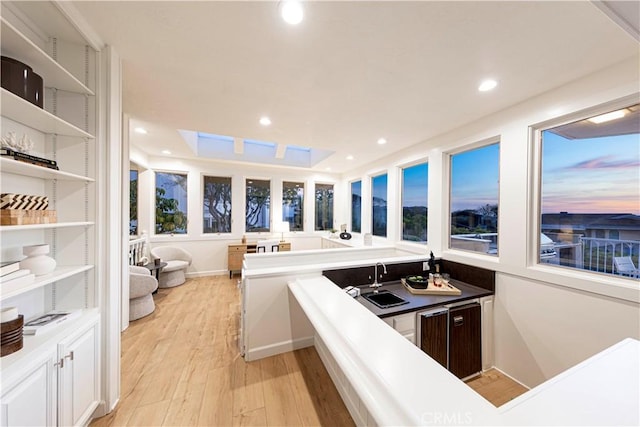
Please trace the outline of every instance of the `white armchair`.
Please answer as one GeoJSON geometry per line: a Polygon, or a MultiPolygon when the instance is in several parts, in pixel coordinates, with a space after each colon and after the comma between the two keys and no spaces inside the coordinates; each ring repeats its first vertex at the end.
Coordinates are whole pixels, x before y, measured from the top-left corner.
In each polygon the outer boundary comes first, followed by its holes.
{"type": "Polygon", "coordinates": [[[129,318],[130,321],[136,320],[152,313],[155,309],[155,304],[153,300],[152,294],[158,287],[158,283],[155,277],[152,276],[147,268],[135,266],[129,266],[129,318]]]}
{"type": "Polygon", "coordinates": [[[151,254],[153,259],[160,259],[168,264],[160,272],[158,281],[160,288],[169,288],[183,284],[186,280],[185,274],[186,270],[192,263],[192,255],[180,247],[162,246],[151,248],[151,254]]]}

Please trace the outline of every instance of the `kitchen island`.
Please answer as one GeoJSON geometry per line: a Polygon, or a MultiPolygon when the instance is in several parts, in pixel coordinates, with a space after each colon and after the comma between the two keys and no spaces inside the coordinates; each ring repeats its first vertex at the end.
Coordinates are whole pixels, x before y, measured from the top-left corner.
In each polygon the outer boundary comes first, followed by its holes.
{"type": "Polygon", "coordinates": [[[637,425],[640,421],[640,376],[638,362],[640,355],[640,342],[632,339],[625,340],[577,365],[533,389],[500,408],[496,408],[448,371],[409,342],[368,309],[348,295],[326,277],[312,277],[290,281],[288,287],[315,330],[314,344],[354,420],[359,425],[637,425]]]}

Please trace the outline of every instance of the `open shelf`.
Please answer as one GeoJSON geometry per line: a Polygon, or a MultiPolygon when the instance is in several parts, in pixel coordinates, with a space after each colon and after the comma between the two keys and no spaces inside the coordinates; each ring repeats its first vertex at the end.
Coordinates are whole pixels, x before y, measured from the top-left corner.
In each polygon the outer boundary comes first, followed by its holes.
{"type": "Polygon", "coordinates": [[[38,288],[45,286],[49,284],[81,273],[93,269],[94,265],[78,265],[74,266],[59,266],[51,273],[41,276],[37,276],[32,283],[18,287],[19,288],[14,289],[7,283],[2,283],[2,292],[0,296],[0,301],[3,301],[7,299],[38,288]]]}
{"type": "Polygon", "coordinates": [[[10,24],[5,19],[1,19],[2,55],[13,58],[31,67],[35,73],[41,76],[46,87],[51,87],[67,91],[90,95],[94,95],[94,92],[81,82],[39,47],[36,45],[10,24]]]}
{"type": "Polygon", "coordinates": [[[41,224],[17,225],[4,225],[0,226],[0,232],[15,231],[26,231],[30,230],[51,229],[65,228],[76,227],[85,227],[92,226],[96,223],[92,222],[57,222],[59,223],[41,224]]]}
{"type": "Polygon", "coordinates": [[[70,181],[93,182],[96,181],[92,178],[91,178],[45,167],[11,159],[7,157],[0,157],[0,168],[3,173],[8,173],[38,178],[70,181]]]}
{"type": "Polygon", "coordinates": [[[95,137],[89,133],[35,105],[19,97],[3,88],[0,89],[0,102],[2,106],[2,115],[10,119],[45,133],[68,136],[93,139],[95,137]]]}

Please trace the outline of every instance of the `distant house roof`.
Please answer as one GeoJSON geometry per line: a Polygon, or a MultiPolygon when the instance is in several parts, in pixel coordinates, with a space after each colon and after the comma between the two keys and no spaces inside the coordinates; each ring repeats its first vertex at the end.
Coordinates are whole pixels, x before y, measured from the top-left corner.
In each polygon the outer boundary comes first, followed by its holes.
{"type": "Polygon", "coordinates": [[[542,214],[542,229],[556,229],[565,228],[570,225],[574,230],[597,229],[640,230],[640,215],[635,215],[630,213],[600,214],[551,213],[553,214],[542,214]]]}

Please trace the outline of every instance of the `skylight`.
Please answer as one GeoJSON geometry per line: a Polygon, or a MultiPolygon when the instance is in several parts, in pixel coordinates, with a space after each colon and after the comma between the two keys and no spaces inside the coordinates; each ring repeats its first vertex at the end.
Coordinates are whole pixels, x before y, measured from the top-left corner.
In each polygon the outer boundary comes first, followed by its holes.
{"type": "Polygon", "coordinates": [[[285,166],[311,168],[335,152],[331,151],[291,145],[283,145],[276,142],[251,139],[246,139],[229,136],[199,132],[180,130],[179,132],[197,157],[226,161],[236,161],[285,166]]]}

